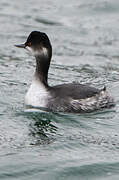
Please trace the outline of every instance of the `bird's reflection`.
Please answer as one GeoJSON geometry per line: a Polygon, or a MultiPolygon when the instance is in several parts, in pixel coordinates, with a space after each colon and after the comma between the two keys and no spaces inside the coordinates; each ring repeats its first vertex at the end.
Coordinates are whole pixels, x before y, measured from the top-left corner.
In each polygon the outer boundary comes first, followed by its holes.
{"type": "Polygon", "coordinates": [[[26,113],[27,118],[30,120],[31,120],[29,126],[29,136],[31,137],[32,141],[30,144],[33,145],[48,144],[54,141],[55,140],[55,136],[58,128],[53,124],[55,116],[51,113],[43,112],[44,113],[35,112],[37,113],[33,112],[35,113],[31,112],[33,113],[26,113]]]}

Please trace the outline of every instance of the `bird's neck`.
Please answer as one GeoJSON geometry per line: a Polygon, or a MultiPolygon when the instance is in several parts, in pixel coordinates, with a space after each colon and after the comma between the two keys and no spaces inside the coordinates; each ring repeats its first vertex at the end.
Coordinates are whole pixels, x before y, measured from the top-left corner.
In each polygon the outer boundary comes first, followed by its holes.
{"type": "Polygon", "coordinates": [[[35,78],[39,81],[41,81],[39,82],[43,84],[43,85],[48,87],[48,72],[50,64],[51,57],[47,55],[41,54],[43,55],[37,55],[35,56],[36,60],[36,65],[35,78]]]}

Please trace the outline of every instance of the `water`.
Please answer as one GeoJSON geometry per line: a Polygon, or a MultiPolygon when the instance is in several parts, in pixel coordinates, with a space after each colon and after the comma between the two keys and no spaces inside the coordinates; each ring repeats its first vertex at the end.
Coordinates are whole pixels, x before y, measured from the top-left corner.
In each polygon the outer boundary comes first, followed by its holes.
{"type": "Polygon", "coordinates": [[[119,180],[119,86],[119,2],[116,0],[82,0],[78,1],[70,0],[54,0],[41,0],[17,1],[1,0],[0,4],[0,88],[0,164],[0,179],[3,180],[36,180],[40,179],[49,180],[83,180],[119,180]],[[34,58],[29,56],[24,50],[18,49],[12,45],[24,42],[28,34],[34,30],[38,30],[46,32],[51,40],[53,47],[53,56],[49,74],[49,83],[52,85],[73,81],[78,81],[82,83],[88,83],[100,88],[106,85],[112,95],[114,96],[117,106],[114,108],[87,114],[71,114],[39,112],[24,112],[23,104],[26,91],[31,81],[34,70],[35,63],[34,58]]]}

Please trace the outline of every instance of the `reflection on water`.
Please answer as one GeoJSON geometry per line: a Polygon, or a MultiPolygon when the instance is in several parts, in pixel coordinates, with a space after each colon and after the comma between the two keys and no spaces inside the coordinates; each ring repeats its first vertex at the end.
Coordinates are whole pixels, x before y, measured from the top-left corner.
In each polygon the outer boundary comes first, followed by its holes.
{"type": "Polygon", "coordinates": [[[32,119],[33,120],[29,125],[29,136],[31,136],[33,140],[33,142],[31,142],[31,145],[33,145],[48,144],[54,141],[55,139],[55,135],[57,131],[57,127],[54,125],[53,124],[53,114],[43,113],[35,113],[31,112],[33,113],[27,113],[27,117],[28,119],[32,119]]]}

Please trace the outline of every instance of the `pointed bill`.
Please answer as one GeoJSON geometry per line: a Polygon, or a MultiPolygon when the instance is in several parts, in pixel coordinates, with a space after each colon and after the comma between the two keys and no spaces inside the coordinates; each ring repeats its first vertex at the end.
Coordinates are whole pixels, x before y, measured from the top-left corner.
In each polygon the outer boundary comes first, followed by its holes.
{"type": "Polygon", "coordinates": [[[26,47],[25,44],[18,44],[20,45],[15,45],[15,47],[21,48],[25,48],[26,47]]]}

